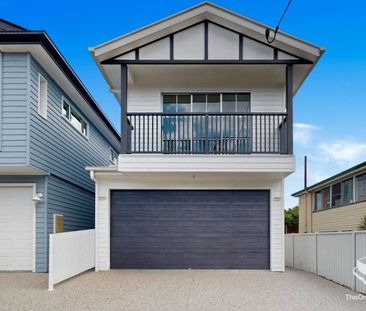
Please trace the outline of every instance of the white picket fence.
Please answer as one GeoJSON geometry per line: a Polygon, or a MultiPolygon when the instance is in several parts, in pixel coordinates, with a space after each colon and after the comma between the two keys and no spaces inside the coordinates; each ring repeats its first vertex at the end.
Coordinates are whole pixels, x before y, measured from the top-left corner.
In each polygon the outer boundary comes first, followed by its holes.
{"type": "Polygon", "coordinates": [[[285,265],[295,269],[307,271],[321,276],[362,293],[366,293],[366,286],[352,274],[353,269],[356,265],[358,259],[366,257],[366,231],[356,231],[354,232],[340,232],[320,233],[298,234],[285,234],[285,265]]]}
{"type": "Polygon", "coordinates": [[[84,230],[53,234],[50,234],[49,249],[49,290],[53,290],[55,284],[65,280],[92,268],[95,266],[95,229],[90,230],[84,230]]]}

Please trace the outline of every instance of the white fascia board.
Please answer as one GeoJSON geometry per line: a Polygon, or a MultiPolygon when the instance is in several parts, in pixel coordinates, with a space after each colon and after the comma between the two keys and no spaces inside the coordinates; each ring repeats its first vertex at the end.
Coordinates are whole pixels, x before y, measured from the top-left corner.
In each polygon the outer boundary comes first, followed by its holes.
{"type": "Polygon", "coordinates": [[[131,172],[204,172],[208,173],[221,172],[244,173],[248,172],[255,173],[282,173],[284,177],[295,171],[295,157],[292,155],[215,155],[170,155],[128,154],[124,155],[120,154],[118,163],[118,171],[122,173],[131,172]]]}

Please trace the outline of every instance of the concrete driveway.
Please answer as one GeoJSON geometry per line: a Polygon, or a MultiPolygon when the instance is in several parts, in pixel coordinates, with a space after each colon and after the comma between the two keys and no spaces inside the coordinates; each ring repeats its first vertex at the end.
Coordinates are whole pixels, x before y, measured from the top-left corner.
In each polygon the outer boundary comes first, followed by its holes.
{"type": "Polygon", "coordinates": [[[232,270],[113,270],[109,272],[88,272],[56,286],[53,292],[47,292],[47,274],[17,273],[0,273],[0,310],[146,310],[150,311],[177,310],[207,310],[211,311],[220,310],[228,311],[233,310],[307,310],[353,310],[366,310],[366,300],[347,300],[346,294],[357,295],[356,293],[336,284],[306,272],[294,270],[289,270],[284,273],[277,273],[264,271],[232,270]]]}

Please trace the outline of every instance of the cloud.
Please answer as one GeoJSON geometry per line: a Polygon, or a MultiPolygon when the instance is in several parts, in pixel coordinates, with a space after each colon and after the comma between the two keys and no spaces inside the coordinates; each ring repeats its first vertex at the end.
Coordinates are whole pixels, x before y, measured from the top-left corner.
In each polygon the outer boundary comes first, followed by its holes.
{"type": "Polygon", "coordinates": [[[319,129],[321,128],[315,125],[303,123],[294,123],[294,128],[296,129],[300,129],[305,130],[303,129],[310,130],[314,130],[319,129]]]}
{"type": "Polygon", "coordinates": [[[314,132],[315,131],[320,129],[319,127],[311,124],[301,123],[296,123],[293,125],[294,129],[294,142],[304,147],[308,146],[312,139],[314,132]]]}
{"type": "Polygon", "coordinates": [[[366,143],[363,143],[344,139],[346,140],[340,140],[327,143],[323,143],[319,144],[319,149],[322,154],[330,158],[329,160],[333,160],[339,162],[341,161],[354,162],[358,160],[366,160],[366,143]]]}

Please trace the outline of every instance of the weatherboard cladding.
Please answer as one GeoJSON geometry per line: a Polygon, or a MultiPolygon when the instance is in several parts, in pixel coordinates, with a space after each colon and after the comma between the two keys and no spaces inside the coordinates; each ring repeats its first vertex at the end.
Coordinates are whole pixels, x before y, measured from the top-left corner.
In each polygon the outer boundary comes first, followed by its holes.
{"type": "MultiPolygon", "coordinates": [[[[94,193],[64,180],[53,175],[48,176],[47,193],[47,236],[53,232],[53,214],[60,214],[64,216],[64,232],[71,231],[90,229],[94,228],[94,193]]],[[[48,253],[48,245],[49,239],[47,239],[47,255],[48,253]]]]}
{"type": "Polygon", "coordinates": [[[47,176],[0,176],[0,183],[36,183],[36,192],[43,193],[43,200],[37,203],[36,212],[36,272],[45,272],[48,270],[47,261],[47,255],[48,251],[47,246],[46,221],[47,190],[47,176]]]}
{"type": "Polygon", "coordinates": [[[0,91],[1,93],[0,98],[1,102],[0,107],[0,136],[0,165],[4,166],[27,165],[27,55],[14,53],[2,53],[0,60],[0,84],[1,82],[0,91]]]}
{"type": "Polygon", "coordinates": [[[18,44],[38,44],[42,46],[48,53],[70,81],[76,88],[95,112],[99,116],[101,120],[118,140],[120,139],[120,136],[115,129],[98,105],[91,96],[87,90],[78,77],[66,61],[63,56],[52,41],[48,36],[46,32],[42,31],[32,31],[25,29],[21,31],[0,31],[0,43],[11,44],[13,43],[18,44]]]}
{"type": "Polygon", "coordinates": [[[85,170],[85,166],[110,166],[110,144],[94,126],[89,121],[89,134],[87,139],[66,121],[61,114],[62,95],[77,111],[77,105],[68,99],[66,94],[52,79],[30,54],[24,53],[2,53],[0,58],[1,94],[0,119],[1,135],[0,166],[29,166],[48,172],[51,176],[0,176],[0,183],[37,183],[37,191],[44,194],[43,200],[37,204],[36,221],[36,272],[46,272],[48,268],[47,256],[48,252],[48,235],[53,229],[53,213],[59,213],[65,216],[65,231],[94,228],[94,184],[85,170]],[[38,73],[48,80],[48,112],[46,120],[38,114],[38,73]]]}
{"type": "Polygon", "coordinates": [[[62,97],[65,97],[70,104],[77,109],[77,107],[36,61],[32,56],[31,59],[30,88],[29,97],[30,95],[30,112],[31,116],[30,129],[30,164],[37,168],[58,176],[63,179],[80,186],[90,191],[94,191],[94,184],[85,168],[87,166],[107,166],[111,164],[110,159],[110,152],[111,146],[90,121],[89,122],[81,112],[81,114],[88,123],[88,137],[86,137],[76,130],[67,120],[62,117],[62,97]],[[48,111],[47,120],[38,114],[38,76],[39,72],[48,81],[48,111]]]}

